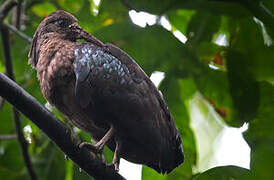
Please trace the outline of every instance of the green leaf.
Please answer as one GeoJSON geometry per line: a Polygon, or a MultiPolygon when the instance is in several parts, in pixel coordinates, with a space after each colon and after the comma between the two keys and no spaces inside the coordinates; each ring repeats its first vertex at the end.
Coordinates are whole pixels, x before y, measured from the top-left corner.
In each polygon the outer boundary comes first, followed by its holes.
{"type": "Polygon", "coordinates": [[[169,11],[167,15],[168,17],[169,22],[178,30],[182,32],[185,36],[187,32],[187,30],[188,24],[191,19],[195,13],[195,11],[193,10],[184,10],[178,9],[180,10],[173,11],[169,11]]]}
{"type": "Polygon", "coordinates": [[[233,125],[239,126],[239,124],[237,123],[232,123],[235,116],[234,114],[235,114],[236,109],[232,101],[230,91],[228,78],[226,73],[221,71],[218,71],[204,67],[200,72],[200,73],[194,76],[194,79],[197,87],[207,101],[213,106],[215,110],[228,124],[233,125]]]}
{"type": "Polygon", "coordinates": [[[12,140],[0,141],[0,177],[5,177],[5,178],[13,180],[18,179],[27,179],[28,176],[24,165],[23,159],[21,155],[19,144],[15,139],[12,140]]]}
{"type": "Polygon", "coordinates": [[[121,23],[128,22],[130,21],[128,13],[128,9],[121,4],[121,1],[110,1],[102,0],[98,8],[98,14],[93,12],[93,11],[90,7],[93,2],[90,2],[91,4],[88,4],[88,1],[84,1],[84,5],[83,5],[81,10],[76,15],[79,20],[79,24],[86,30],[90,32],[94,32],[106,26],[113,25],[111,24],[117,23],[121,23]]]}
{"type": "Polygon", "coordinates": [[[76,1],[72,0],[58,0],[59,5],[65,10],[71,12],[71,13],[75,13],[79,11],[81,8],[83,4],[84,0],[78,0],[76,1]]]}
{"type": "Polygon", "coordinates": [[[194,133],[197,146],[197,152],[198,156],[197,159],[197,163],[194,167],[196,172],[201,172],[207,170],[210,166],[211,168],[214,161],[214,154],[217,153],[216,147],[218,146],[219,141],[216,141],[216,139],[224,129],[224,126],[221,120],[223,120],[217,114],[212,107],[213,106],[207,102],[200,93],[196,93],[192,98],[188,100],[188,106],[191,122],[191,127],[194,133]]]}
{"type": "Polygon", "coordinates": [[[188,25],[186,34],[188,38],[188,43],[190,43],[193,47],[197,46],[197,44],[203,41],[206,41],[211,42],[212,39],[215,32],[216,33],[218,31],[221,23],[221,17],[208,12],[206,12],[200,11],[193,15],[188,25]]]}
{"type": "Polygon", "coordinates": [[[221,166],[223,167],[218,167],[210,169],[209,170],[204,172],[201,174],[197,175],[194,179],[195,180],[222,180],[241,179],[249,179],[251,176],[251,174],[249,170],[235,166],[221,166]]]}
{"type": "Polygon", "coordinates": [[[245,132],[245,138],[252,149],[251,154],[251,170],[255,175],[257,179],[265,178],[266,179],[273,179],[274,177],[273,171],[272,164],[274,160],[274,130],[273,132],[274,126],[274,121],[273,123],[274,116],[273,112],[274,106],[274,86],[270,84],[265,82],[259,83],[260,93],[260,103],[258,111],[254,120],[249,123],[249,127],[247,132],[245,132]]]}
{"type": "Polygon", "coordinates": [[[42,3],[32,6],[32,11],[37,15],[41,17],[45,17],[56,10],[56,9],[55,5],[49,2],[45,2],[43,3],[42,3]]]}
{"type": "Polygon", "coordinates": [[[273,60],[274,55],[273,50],[274,46],[268,46],[264,37],[264,31],[261,26],[254,21],[253,18],[244,18],[246,19],[237,20],[231,23],[238,24],[235,26],[234,24],[234,29],[229,30],[232,31],[231,36],[231,43],[232,41],[231,47],[236,51],[240,52],[244,54],[246,59],[246,68],[249,73],[253,76],[253,78],[259,81],[263,81],[274,82],[274,70],[273,72],[274,64],[273,60]]]}
{"type": "Polygon", "coordinates": [[[245,122],[248,122],[253,119],[256,115],[259,104],[259,89],[258,84],[248,72],[246,68],[248,61],[247,57],[239,53],[233,51],[229,51],[227,56],[227,60],[228,76],[230,83],[230,90],[233,102],[237,110],[232,123],[230,124],[237,125],[241,125],[245,122]]]}

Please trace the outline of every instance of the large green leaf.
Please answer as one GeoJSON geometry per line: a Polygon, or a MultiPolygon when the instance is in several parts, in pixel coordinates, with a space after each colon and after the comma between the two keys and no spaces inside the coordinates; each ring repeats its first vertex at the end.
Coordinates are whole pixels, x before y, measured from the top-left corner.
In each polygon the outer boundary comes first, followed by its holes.
{"type": "Polygon", "coordinates": [[[200,71],[200,74],[199,74],[195,76],[195,80],[197,87],[199,90],[203,95],[212,105],[222,118],[230,124],[233,120],[235,111],[236,111],[235,107],[233,104],[230,93],[229,89],[229,85],[228,78],[226,73],[221,71],[218,71],[204,67],[204,70],[200,71]]]}
{"type": "Polygon", "coordinates": [[[273,132],[274,126],[274,120],[273,122],[274,117],[273,113],[274,105],[274,87],[270,84],[265,82],[259,83],[260,93],[260,103],[258,111],[254,120],[249,123],[249,130],[245,133],[245,137],[247,141],[251,147],[252,151],[251,152],[251,169],[257,179],[265,178],[266,179],[274,179],[274,174],[272,164],[274,160],[274,130],[273,132]]]}
{"type": "Polygon", "coordinates": [[[219,16],[213,15],[212,13],[200,11],[193,15],[189,23],[188,22],[187,30],[186,34],[188,38],[188,43],[190,43],[190,45],[196,47],[199,42],[206,41],[211,42],[212,39],[215,32],[216,33],[219,29],[221,21],[221,17],[219,16]]]}
{"type": "Polygon", "coordinates": [[[238,29],[237,32],[234,29],[234,34],[232,34],[233,37],[231,47],[235,50],[244,54],[245,58],[245,62],[246,70],[252,75],[255,80],[262,81],[266,80],[273,83],[274,79],[274,74],[273,67],[274,69],[273,55],[274,57],[273,50],[273,46],[268,46],[266,41],[267,41],[264,37],[264,31],[259,24],[258,24],[251,18],[247,18],[243,19],[234,21],[234,24],[236,24],[235,29],[238,29]]]}
{"type": "Polygon", "coordinates": [[[218,141],[218,138],[224,129],[224,125],[221,120],[222,120],[220,116],[218,116],[212,105],[208,103],[208,101],[203,98],[200,93],[196,93],[192,98],[188,100],[188,106],[191,122],[191,127],[194,133],[196,142],[197,150],[197,164],[193,167],[196,172],[202,172],[208,169],[214,165],[212,164],[216,164],[216,153],[218,153],[218,144],[223,142],[218,141]]]}
{"type": "Polygon", "coordinates": [[[243,180],[244,179],[250,179],[251,175],[250,171],[246,169],[235,166],[221,166],[223,167],[219,167],[213,168],[198,175],[193,179],[198,180],[224,180],[239,179],[243,180]]]}
{"type": "Polygon", "coordinates": [[[235,106],[237,110],[236,114],[233,120],[232,124],[238,124],[240,125],[253,119],[256,115],[259,104],[259,91],[258,84],[247,71],[246,68],[248,60],[247,57],[246,57],[241,54],[236,52],[230,51],[227,56],[228,78],[229,76],[230,86],[230,90],[233,101],[233,103],[235,106]]]}

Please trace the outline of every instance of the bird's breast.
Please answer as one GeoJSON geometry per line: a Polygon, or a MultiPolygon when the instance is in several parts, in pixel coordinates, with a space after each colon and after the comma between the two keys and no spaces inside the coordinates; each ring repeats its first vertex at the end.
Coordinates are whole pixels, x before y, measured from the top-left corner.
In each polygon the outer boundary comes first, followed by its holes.
{"type": "Polygon", "coordinates": [[[73,42],[56,39],[51,39],[46,41],[41,46],[40,51],[40,55],[38,60],[37,69],[37,75],[40,82],[41,89],[43,94],[47,100],[51,102],[54,101],[54,94],[58,93],[58,91],[68,85],[74,79],[73,68],[74,52],[75,46],[73,42]]]}

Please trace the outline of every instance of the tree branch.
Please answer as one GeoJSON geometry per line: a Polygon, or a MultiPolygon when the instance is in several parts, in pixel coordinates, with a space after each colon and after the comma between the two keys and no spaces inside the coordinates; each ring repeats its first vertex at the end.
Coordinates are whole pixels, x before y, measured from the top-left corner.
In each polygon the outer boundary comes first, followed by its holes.
{"type": "Polygon", "coordinates": [[[22,0],[18,0],[18,3],[16,7],[15,16],[16,20],[15,21],[15,26],[19,31],[21,27],[21,21],[22,7],[22,0]]]}
{"type": "MultiPolygon", "coordinates": [[[[24,135],[22,131],[22,127],[19,115],[19,112],[14,108],[16,107],[12,107],[13,116],[13,120],[15,125],[17,136],[20,146],[24,161],[25,164],[28,171],[29,177],[30,175],[31,180],[37,180],[37,177],[34,170],[33,169],[28,152],[28,145],[24,137],[24,135]]],[[[7,29],[3,27],[1,27],[2,40],[2,44],[4,53],[5,65],[6,72],[9,77],[14,80],[15,79],[14,76],[12,63],[10,51],[9,37],[9,33],[7,29]]]]}
{"type": "Polygon", "coordinates": [[[8,14],[11,9],[17,4],[14,0],[8,0],[6,1],[1,5],[0,10],[0,21],[2,24],[2,22],[8,14]]]}
{"type": "Polygon", "coordinates": [[[11,31],[27,41],[29,43],[33,42],[32,41],[32,38],[28,36],[20,31],[14,26],[7,23],[3,23],[3,26],[7,28],[11,31]]]}
{"type": "Polygon", "coordinates": [[[78,146],[80,141],[70,130],[49,111],[37,101],[29,94],[22,88],[12,81],[2,73],[0,73],[0,95],[13,105],[27,117],[35,124],[54,141],[59,148],[84,170],[90,175],[99,180],[103,179],[120,180],[126,180],[122,176],[117,173],[114,169],[107,167],[91,152],[84,148],[80,149],[78,146]]]}
{"type": "Polygon", "coordinates": [[[4,135],[0,135],[0,140],[5,140],[16,139],[17,137],[17,135],[15,134],[6,134],[4,135]]]}

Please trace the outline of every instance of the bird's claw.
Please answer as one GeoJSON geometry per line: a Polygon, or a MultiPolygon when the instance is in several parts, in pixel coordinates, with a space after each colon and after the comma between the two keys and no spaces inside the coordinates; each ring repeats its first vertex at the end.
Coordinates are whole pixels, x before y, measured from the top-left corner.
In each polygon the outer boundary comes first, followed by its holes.
{"type": "Polygon", "coordinates": [[[103,147],[99,145],[97,146],[87,142],[83,142],[78,145],[81,150],[83,147],[84,147],[88,149],[96,154],[102,154],[103,152],[103,147]]]}
{"type": "Polygon", "coordinates": [[[119,164],[117,163],[110,163],[105,165],[110,168],[116,170],[114,171],[119,172],[119,164]]]}

